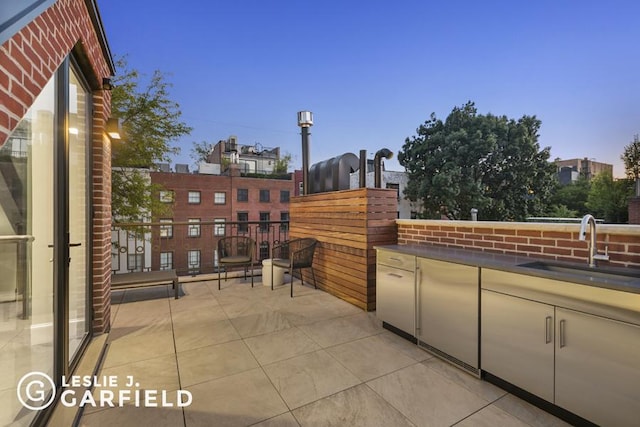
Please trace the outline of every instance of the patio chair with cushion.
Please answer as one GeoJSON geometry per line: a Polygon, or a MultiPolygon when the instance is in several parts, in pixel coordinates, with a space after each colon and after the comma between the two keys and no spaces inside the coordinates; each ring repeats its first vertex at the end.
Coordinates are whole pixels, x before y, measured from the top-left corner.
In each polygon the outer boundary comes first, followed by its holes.
{"type": "MultiPolygon", "coordinates": [[[[272,258],[272,278],[273,276],[273,267],[279,267],[288,269],[290,274],[291,294],[293,298],[293,274],[294,270],[300,270],[304,268],[311,268],[311,271],[315,287],[317,290],[315,274],[312,266],[315,249],[318,242],[313,238],[300,238],[288,241],[278,245],[273,245],[272,258]]],[[[303,286],[304,284],[302,273],[300,275],[303,286]]],[[[273,280],[271,286],[273,291],[273,280]]]]}
{"type": "Polygon", "coordinates": [[[247,276],[247,268],[251,268],[251,285],[254,286],[253,271],[255,242],[252,238],[245,236],[230,236],[221,238],[218,242],[218,286],[220,291],[220,270],[224,267],[225,275],[225,282],[227,279],[227,272],[229,268],[240,267],[244,267],[244,275],[245,281],[247,276]]]}

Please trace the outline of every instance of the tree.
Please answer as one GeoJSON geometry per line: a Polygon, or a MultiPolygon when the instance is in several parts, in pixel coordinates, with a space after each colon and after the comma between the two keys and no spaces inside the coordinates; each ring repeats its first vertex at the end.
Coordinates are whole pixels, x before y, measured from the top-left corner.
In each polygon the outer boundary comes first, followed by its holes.
{"type": "Polygon", "coordinates": [[[635,195],[640,197],[640,141],[638,135],[634,135],[634,141],[625,147],[623,155],[621,157],[625,165],[627,177],[635,182],[635,195]]]}
{"type": "Polygon", "coordinates": [[[541,122],[534,116],[524,116],[518,120],[510,119],[505,116],[478,115],[474,103],[469,102],[461,107],[455,107],[444,122],[432,113],[429,119],[417,129],[417,135],[406,139],[398,158],[410,177],[404,194],[412,201],[422,200],[427,217],[437,217],[442,214],[451,219],[469,218],[471,208],[479,208],[479,217],[486,220],[523,220],[528,216],[541,215],[546,209],[554,187],[555,168],[548,160],[551,152],[548,147],[540,150],[537,140],[541,122]]]}
{"type": "MultiPolygon", "coordinates": [[[[551,205],[551,211],[557,210],[559,206],[563,206],[567,209],[567,213],[574,212],[574,215],[562,216],[563,217],[577,217],[586,214],[589,210],[586,206],[591,186],[590,181],[583,176],[580,176],[578,180],[567,185],[559,186],[552,196],[550,201],[551,205]]],[[[550,216],[558,216],[549,211],[550,216]]]]}
{"type": "Polygon", "coordinates": [[[569,209],[566,205],[562,204],[557,205],[553,205],[548,212],[549,217],[556,218],[575,218],[579,217],[579,213],[577,211],[569,209]]]}
{"type": "Polygon", "coordinates": [[[292,159],[292,155],[290,153],[286,153],[277,160],[276,161],[274,165],[273,172],[275,174],[284,174],[288,172],[289,165],[292,159]]]}
{"type": "Polygon", "coordinates": [[[612,223],[624,223],[628,222],[628,202],[633,190],[633,181],[628,179],[622,179],[614,180],[610,172],[603,172],[595,176],[591,181],[591,187],[586,205],[593,215],[600,218],[604,218],[605,222],[612,223]]]}
{"type": "Polygon", "coordinates": [[[203,162],[207,162],[209,154],[211,153],[215,146],[215,144],[207,141],[203,141],[201,142],[193,142],[193,147],[192,147],[190,156],[196,163],[203,162]]]}
{"type": "Polygon", "coordinates": [[[640,140],[638,135],[635,135],[633,142],[626,146],[625,147],[623,155],[621,157],[624,163],[626,172],[628,177],[633,180],[640,179],[640,140]]]}
{"type": "Polygon", "coordinates": [[[180,120],[181,114],[179,104],[170,99],[169,90],[170,86],[164,74],[156,70],[145,85],[139,72],[128,68],[125,57],[117,60],[116,65],[123,72],[114,78],[114,87],[111,100],[112,114],[121,120],[124,136],[123,140],[112,145],[112,215],[122,221],[140,221],[152,212],[162,214],[167,208],[167,204],[160,203],[156,195],[161,187],[151,184],[149,177],[142,168],[150,168],[162,162],[170,162],[170,154],[177,154],[179,150],[169,145],[173,141],[190,133],[191,128],[180,120]]]}

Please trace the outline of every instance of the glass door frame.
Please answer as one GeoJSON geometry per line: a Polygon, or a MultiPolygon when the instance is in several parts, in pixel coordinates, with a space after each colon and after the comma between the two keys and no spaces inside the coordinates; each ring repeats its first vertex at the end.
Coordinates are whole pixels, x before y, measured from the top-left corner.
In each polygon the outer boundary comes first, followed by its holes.
{"type": "Polygon", "coordinates": [[[92,264],[91,260],[92,248],[91,229],[92,191],[92,170],[90,161],[92,144],[92,121],[93,103],[91,97],[91,92],[76,61],[69,55],[63,61],[56,72],[55,84],[56,104],[54,143],[54,242],[53,246],[54,272],[54,367],[56,386],[60,386],[63,375],[68,376],[77,365],[92,336],[92,287],[91,274],[92,264]],[[69,230],[69,173],[69,146],[70,142],[69,131],[69,114],[70,98],[69,83],[72,67],[88,94],[86,118],[87,140],[87,150],[85,155],[86,169],[86,199],[89,206],[86,210],[87,229],[84,238],[87,253],[86,304],[85,320],[87,324],[87,333],[73,360],[69,360],[69,301],[70,297],[69,286],[70,239],[69,230]]]}

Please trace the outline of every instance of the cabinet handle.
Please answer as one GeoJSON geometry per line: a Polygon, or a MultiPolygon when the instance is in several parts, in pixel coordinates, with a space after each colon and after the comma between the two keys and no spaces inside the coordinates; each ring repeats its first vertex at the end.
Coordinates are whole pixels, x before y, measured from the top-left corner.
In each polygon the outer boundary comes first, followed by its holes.
{"type": "Polygon", "coordinates": [[[399,274],[393,273],[387,273],[388,276],[391,276],[397,278],[402,278],[403,276],[399,274]]]}
{"type": "Polygon", "coordinates": [[[552,318],[551,316],[547,316],[545,320],[545,343],[548,344],[552,342],[552,336],[551,332],[552,326],[552,318]]]}
{"type": "Polygon", "coordinates": [[[390,257],[389,260],[395,261],[399,261],[398,262],[402,260],[400,258],[390,257]]]}
{"type": "Polygon", "coordinates": [[[422,276],[420,267],[416,266],[416,272],[415,295],[415,328],[416,338],[420,338],[420,332],[421,328],[420,327],[421,323],[420,322],[421,318],[420,314],[420,309],[421,305],[420,300],[420,294],[421,278],[422,276]]]}
{"type": "Polygon", "coordinates": [[[559,348],[562,348],[566,346],[565,337],[565,328],[566,320],[561,320],[559,323],[560,335],[559,344],[559,348]]]}

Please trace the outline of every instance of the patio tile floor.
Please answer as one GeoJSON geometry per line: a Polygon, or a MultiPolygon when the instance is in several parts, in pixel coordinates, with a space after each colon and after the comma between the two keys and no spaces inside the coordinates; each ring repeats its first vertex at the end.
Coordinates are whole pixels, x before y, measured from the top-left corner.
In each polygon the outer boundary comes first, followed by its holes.
{"type": "Polygon", "coordinates": [[[130,375],[140,384],[139,388],[173,391],[180,389],[191,391],[193,398],[191,405],[184,408],[144,408],[129,404],[113,408],[86,408],[80,422],[81,426],[250,426],[452,426],[566,426],[564,422],[490,384],[477,379],[442,361],[382,328],[374,313],[367,313],[322,291],[295,283],[294,298],[289,298],[289,286],[282,286],[272,291],[257,281],[253,289],[245,279],[229,279],[218,292],[216,281],[184,283],[184,296],[174,301],[171,286],[116,291],[112,296],[112,328],[100,375],[117,375],[122,383],[130,375]]]}

